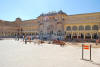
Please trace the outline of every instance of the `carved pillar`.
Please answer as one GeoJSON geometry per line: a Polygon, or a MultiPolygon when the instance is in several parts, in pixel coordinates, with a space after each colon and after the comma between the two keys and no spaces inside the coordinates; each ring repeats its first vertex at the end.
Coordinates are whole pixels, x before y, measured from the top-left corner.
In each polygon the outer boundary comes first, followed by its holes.
{"type": "Polygon", "coordinates": [[[73,37],[73,33],[71,33],[71,40],[73,37]]]}
{"type": "Polygon", "coordinates": [[[85,32],[84,34],[84,39],[86,39],[85,32]]]}
{"type": "Polygon", "coordinates": [[[79,33],[77,33],[77,40],[79,36],[79,33]]]}
{"type": "Polygon", "coordinates": [[[100,24],[97,25],[99,25],[98,28],[98,37],[100,40],[100,24]]]}
{"type": "Polygon", "coordinates": [[[91,36],[91,40],[92,38],[92,34],[90,34],[91,36]]]}

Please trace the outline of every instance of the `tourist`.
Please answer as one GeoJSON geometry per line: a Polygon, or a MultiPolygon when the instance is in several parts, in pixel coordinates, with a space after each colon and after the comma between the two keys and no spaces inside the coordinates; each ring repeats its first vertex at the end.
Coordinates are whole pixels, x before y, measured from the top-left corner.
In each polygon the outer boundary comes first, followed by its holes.
{"type": "Polygon", "coordinates": [[[23,42],[24,40],[24,34],[23,36],[23,42]]]}
{"type": "Polygon", "coordinates": [[[25,37],[25,44],[27,44],[27,37],[25,37]]]}
{"type": "Polygon", "coordinates": [[[99,39],[96,40],[96,45],[98,45],[99,41],[99,39]]]}

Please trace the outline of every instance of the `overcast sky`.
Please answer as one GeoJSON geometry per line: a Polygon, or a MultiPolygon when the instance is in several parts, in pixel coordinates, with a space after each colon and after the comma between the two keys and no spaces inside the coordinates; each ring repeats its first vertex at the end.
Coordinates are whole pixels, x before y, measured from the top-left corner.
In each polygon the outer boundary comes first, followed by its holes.
{"type": "Polygon", "coordinates": [[[96,12],[100,12],[100,0],[0,0],[0,19],[2,20],[13,21],[18,17],[22,18],[22,20],[25,20],[34,19],[40,15],[42,13],[46,13],[50,11],[56,11],[63,10],[66,14],[71,15],[76,14],[91,13],[96,12]]]}

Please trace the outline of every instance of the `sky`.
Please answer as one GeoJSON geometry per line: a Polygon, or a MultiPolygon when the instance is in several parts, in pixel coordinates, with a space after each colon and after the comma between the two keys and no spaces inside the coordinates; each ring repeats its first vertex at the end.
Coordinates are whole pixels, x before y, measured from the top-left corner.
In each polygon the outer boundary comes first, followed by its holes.
{"type": "Polygon", "coordinates": [[[49,12],[62,10],[64,12],[69,15],[81,14],[88,13],[100,12],[100,0],[0,0],[0,20],[13,21],[17,18],[21,18],[23,20],[35,19],[42,13],[47,13],[49,12]]]}

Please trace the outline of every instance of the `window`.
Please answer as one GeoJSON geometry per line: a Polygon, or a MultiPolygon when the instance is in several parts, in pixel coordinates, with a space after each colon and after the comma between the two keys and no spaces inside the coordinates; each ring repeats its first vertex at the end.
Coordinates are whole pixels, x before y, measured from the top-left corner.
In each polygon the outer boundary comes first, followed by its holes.
{"type": "Polygon", "coordinates": [[[93,27],[92,25],[92,30],[98,30],[98,25],[94,25],[93,27]]]}
{"type": "Polygon", "coordinates": [[[58,36],[61,36],[62,34],[62,32],[60,30],[57,32],[58,36]]]}
{"type": "Polygon", "coordinates": [[[73,30],[77,30],[77,26],[73,26],[72,29],[73,30]]]}
{"type": "Polygon", "coordinates": [[[79,30],[84,30],[84,26],[79,26],[79,30]]]}
{"type": "Polygon", "coordinates": [[[91,26],[90,25],[86,25],[88,26],[85,26],[85,30],[91,30],[91,26]]]}
{"type": "Polygon", "coordinates": [[[69,26],[65,29],[68,31],[72,30],[71,29],[71,27],[69,26]]]}

